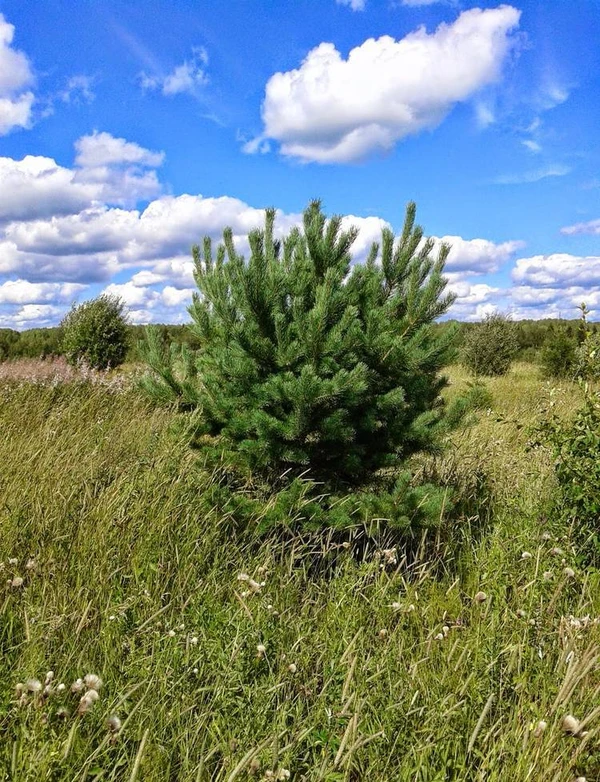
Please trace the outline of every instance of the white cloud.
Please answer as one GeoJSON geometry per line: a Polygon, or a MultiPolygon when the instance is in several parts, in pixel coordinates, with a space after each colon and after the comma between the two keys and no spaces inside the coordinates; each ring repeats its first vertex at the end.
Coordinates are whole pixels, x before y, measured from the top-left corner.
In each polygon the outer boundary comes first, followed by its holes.
{"type": "Polygon", "coordinates": [[[15,128],[27,128],[30,124],[34,97],[33,93],[29,88],[34,84],[34,75],[28,57],[22,52],[12,48],[15,27],[7,22],[4,16],[0,13],[0,135],[5,135],[15,128]]]}
{"type": "Polygon", "coordinates": [[[514,281],[522,285],[548,288],[557,287],[561,288],[577,286],[582,288],[589,289],[600,285],[600,256],[580,257],[565,253],[556,253],[548,255],[540,255],[517,260],[512,274],[514,281]]]}
{"type": "Polygon", "coordinates": [[[348,7],[354,11],[364,11],[366,6],[366,0],[336,0],[337,5],[343,5],[348,7]]]}
{"type": "Polygon", "coordinates": [[[404,6],[413,7],[417,7],[428,6],[443,3],[450,0],[400,0],[400,4],[404,6]]]}
{"type": "Polygon", "coordinates": [[[75,178],[77,182],[93,185],[97,188],[97,199],[108,203],[125,205],[134,204],[140,200],[147,200],[157,195],[161,189],[156,173],[154,169],[164,162],[164,153],[151,151],[133,142],[129,142],[122,138],[113,137],[110,133],[94,131],[91,135],[81,137],[75,143],[76,155],[75,162],[78,167],[75,178]]]}
{"type": "Polygon", "coordinates": [[[262,113],[265,129],[261,138],[271,138],[280,142],[282,153],[306,161],[331,163],[357,160],[373,152],[389,150],[405,136],[438,126],[456,104],[469,99],[500,77],[503,63],[514,42],[511,33],[519,24],[520,12],[511,6],[503,5],[492,10],[472,9],[461,14],[453,24],[442,24],[430,34],[422,27],[398,41],[389,36],[367,40],[344,58],[332,43],[322,43],[309,53],[299,68],[288,72],[275,74],[268,80],[262,113]]]}
{"type": "Polygon", "coordinates": [[[0,223],[10,220],[27,220],[77,212],[90,204],[97,194],[97,190],[92,185],[76,181],[76,172],[59,165],[51,158],[36,156],[27,156],[19,161],[6,157],[0,158],[0,223]]]}
{"type": "Polygon", "coordinates": [[[509,185],[534,183],[547,178],[560,177],[567,175],[572,171],[570,166],[559,164],[553,164],[542,168],[518,174],[501,175],[494,180],[494,184],[509,185]]]}
{"type": "Polygon", "coordinates": [[[531,139],[527,139],[522,141],[523,146],[524,146],[530,151],[534,153],[539,153],[542,151],[542,147],[540,143],[531,139]]]}
{"type": "Polygon", "coordinates": [[[517,250],[523,247],[523,241],[508,241],[498,244],[488,240],[478,238],[467,240],[459,236],[452,236],[448,235],[436,240],[439,243],[444,242],[451,246],[446,267],[448,273],[461,273],[482,274],[496,272],[504,264],[512,258],[517,250]]]}
{"type": "Polygon", "coordinates": [[[94,78],[81,74],[70,77],[67,82],[64,89],[60,92],[58,97],[65,103],[89,103],[93,102],[96,96],[93,90],[94,78]]]}
{"type": "Polygon", "coordinates": [[[133,142],[129,142],[122,138],[113,137],[110,133],[95,131],[90,135],[82,137],[75,142],[76,155],[75,162],[77,166],[87,169],[113,165],[132,164],[147,167],[158,167],[164,162],[164,153],[158,153],[150,151],[133,142]]]}
{"type": "Polygon", "coordinates": [[[71,302],[87,287],[86,285],[69,283],[64,284],[52,283],[32,283],[26,280],[8,280],[0,285],[0,304],[37,304],[49,301],[58,301],[71,302]]]}
{"type": "Polygon", "coordinates": [[[569,226],[563,227],[560,232],[564,235],[574,235],[583,234],[600,235],[600,218],[586,222],[582,222],[569,226]]]}
{"type": "Polygon", "coordinates": [[[140,73],[140,83],[143,89],[150,90],[160,90],[165,97],[185,93],[195,94],[198,88],[205,86],[208,82],[206,67],[208,63],[208,54],[204,47],[194,48],[192,58],[177,66],[169,73],[165,75],[149,75],[144,72],[140,73]]]}

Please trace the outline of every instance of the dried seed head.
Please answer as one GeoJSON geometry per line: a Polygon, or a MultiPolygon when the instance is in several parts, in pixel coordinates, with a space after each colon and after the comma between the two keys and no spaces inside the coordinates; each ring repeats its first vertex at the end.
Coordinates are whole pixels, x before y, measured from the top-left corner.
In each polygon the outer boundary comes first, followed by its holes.
{"type": "Polygon", "coordinates": [[[297,668],[296,664],[292,663],[288,665],[288,671],[293,674],[294,674],[297,672],[297,668]]]}
{"type": "Polygon", "coordinates": [[[71,692],[75,694],[82,692],[85,688],[85,686],[84,681],[80,678],[79,677],[71,686],[71,692]]]}
{"type": "Polygon", "coordinates": [[[171,630],[168,631],[168,637],[173,638],[171,637],[175,637],[176,633],[175,631],[171,629],[171,630]]]}
{"type": "Polygon", "coordinates": [[[551,554],[555,556],[561,556],[565,553],[564,552],[561,548],[557,547],[555,547],[550,550],[550,554],[551,554]]]}
{"type": "Polygon", "coordinates": [[[94,674],[87,674],[84,678],[84,682],[86,687],[90,690],[100,691],[103,683],[101,678],[94,674]]]}
{"type": "Polygon", "coordinates": [[[58,692],[62,692],[66,689],[66,685],[63,683],[59,683],[56,688],[57,693],[58,692]]]}
{"type": "Polygon", "coordinates": [[[475,595],[473,599],[476,603],[482,603],[486,601],[487,599],[487,595],[484,591],[480,591],[475,594],[475,595]]]}
{"type": "Polygon", "coordinates": [[[54,677],[54,672],[52,671],[48,671],[46,675],[45,682],[46,685],[48,685],[53,681],[54,677]]]}
{"type": "Polygon", "coordinates": [[[398,602],[394,602],[391,604],[391,608],[395,611],[400,611],[402,607],[400,603],[398,602]]]}
{"type": "Polygon", "coordinates": [[[25,689],[25,685],[22,683],[18,683],[15,687],[15,697],[18,698],[22,695],[25,689]]]}
{"type": "Polygon", "coordinates": [[[14,588],[19,588],[23,585],[24,581],[23,577],[17,576],[11,580],[10,585],[14,588]]]}
{"type": "Polygon", "coordinates": [[[190,644],[195,646],[196,645],[198,644],[198,639],[196,636],[192,636],[190,640],[190,644]]]}
{"type": "Polygon", "coordinates": [[[568,567],[565,567],[563,571],[564,575],[568,578],[572,578],[575,576],[575,572],[572,568],[568,567]]]}
{"type": "Polygon", "coordinates": [[[549,581],[553,578],[553,574],[552,571],[546,571],[543,573],[543,577],[544,581],[549,581]]]}
{"type": "Polygon", "coordinates": [[[31,558],[29,558],[25,566],[26,570],[30,571],[35,569],[36,567],[36,563],[35,559],[31,558]]]}
{"type": "Polygon", "coordinates": [[[526,618],[527,615],[525,610],[523,609],[518,609],[516,612],[517,616],[520,618],[526,618]]]}
{"type": "Polygon", "coordinates": [[[42,691],[42,685],[40,681],[32,678],[33,679],[28,679],[25,686],[28,692],[32,693],[36,693],[42,691]]]}
{"type": "Polygon", "coordinates": [[[573,735],[577,735],[580,730],[580,724],[579,720],[572,715],[566,715],[562,721],[562,728],[564,732],[573,735]]]}
{"type": "Polygon", "coordinates": [[[16,558],[9,558],[8,561],[9,565],[14,566],[16,566],[17,565],[19,560],[16,558]]]}
{"type": "Polygon", "coordinates": [[[523,560],[527,560],[532,558],[532,554],[531,553],[527,551],[523,551],[521,555],[521,559],[523,560]]]}
{"type": "Polygon", "coordinates": [[[541,539],[547,541],[551,540],[552,539],[552,535],[548,532],[544,532],[541,536],[541,539]]]}
{"type": "Polygon", "coordinates": [[[445,624],[442,628],[442,632],[444,636],[444,637],[448,635],[450,631],[450,627],[446,625],[445,624]]]}
{"type": "Polygon", "coordinates": [[[245,573],[241,573],[237,576],[237,580],[242,582],[246,582],[249,581],[250,576],[245,573]]]}
{"type": "Polygon", "coordinates": [[[291,775],[290,771],[288,769],[282,768],[278,771],[277,776],[277,780],[279,780],[282,782],[286,780],[290,779],[291,775]]]}
{"type": "Polygon", "coordinates": [[[537,724],[536,728],[533,732],[534,737],[538,738],[539,737],[540,737],[547,727],[547,722],[543,720],[540,720],[537,724]]]}
{"type": "Polygon", "coordinates": [[[258,644],[256,648],[257,648],[257,652],[259,657],[263,657],[265,655],[266,651],[266,647],[262,644],[258,644]]]}
{"type": "Polygon", "coordinates": [[[383,628],[378,631],[378,637],[382,640],[386,638],[388,634],[388,633],[387,629],[383,628]]]}
{"type": "Polygon", "coordinates": [[[122,725],[121,721],[118,716],[112,715],[107,718],[106,724],[108,729],[111,733],[118,733],[121,729],[122,725]]]}

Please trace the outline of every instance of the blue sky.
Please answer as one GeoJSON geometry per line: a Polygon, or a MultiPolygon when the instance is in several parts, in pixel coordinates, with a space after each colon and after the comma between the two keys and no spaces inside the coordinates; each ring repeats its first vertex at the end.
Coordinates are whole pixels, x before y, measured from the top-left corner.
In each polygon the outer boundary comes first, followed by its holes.
{"type": "Polygon", "coordinates": [[[216,238],[230,224],[241,249],[248,231],[261,223],[265,206],[277,206],[279,231],[289,230],[311,198],[321,197],[328,212],[346,214],[361,230],[355,249],[358,262],[386,223],[399,230],[407,200],[417,200],[419,219],[427,233],[453,244],[447,269],[451,287],[459,295],[451,315],[472,320],[498,309],[517,317],[576,317],[576,305],[583,300],[600,319],[600,1],[530,0],[506,4],[452,0],[231,0],[227,3],[193,0],[37,0],[0,0],[0,325],[19,329],[57,324],[70,305],[106,290],[123,296],[134,322],[182,322],[194,287],[189,247],[207,233],[216,238]]]}

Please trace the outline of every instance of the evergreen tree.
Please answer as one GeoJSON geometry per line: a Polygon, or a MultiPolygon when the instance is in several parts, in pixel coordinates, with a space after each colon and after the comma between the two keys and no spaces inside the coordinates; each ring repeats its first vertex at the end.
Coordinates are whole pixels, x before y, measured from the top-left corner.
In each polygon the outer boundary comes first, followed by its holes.
{"type": "Polygon", "coordinates": [[[226,230],[215,254],[209,237],[193,249],[197,293],[189,310],[193,320],[190,328],[200,347],[194,351],[184,346],[164,347],[157,332],[150,329],[143,353],[153,372],[142,381],[149,393],[162,401],[177,399],[181,406],[198,411],[199,435],[219,436],[254,471],[267,476],[307,474],[328,484],[360,484],[383,466],[395,465],[415,452],[435,446],[447,417],[439,395],[447,381],[438,373],[451,358],[454,329],[434,329],[434,320],[446,312],[454,297],[444,293],[446,282],[442,272],[450,248],[443,244],[433,258],[434,243],[415,222],[415,203],[408,204],[402,234],[396,239],[390,229],[383,230],[380,244],[374,244],[365,263],[352,263],[351,249],[358,230],[343,230],[340,216],[327,220],[316,200],[304,211],[303,232],[295,228],[281,241],[274,237],[275,209],[267,210],[265,228],[249,233],[250,256],[247,262],[235,249],[231,228],[226,230]]]}

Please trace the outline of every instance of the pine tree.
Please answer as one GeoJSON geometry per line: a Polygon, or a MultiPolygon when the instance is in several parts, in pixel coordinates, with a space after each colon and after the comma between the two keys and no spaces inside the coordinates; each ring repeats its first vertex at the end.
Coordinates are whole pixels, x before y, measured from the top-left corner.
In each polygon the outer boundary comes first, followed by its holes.
{"type": "Polygon", "coordinates": [[[434,244],[415,223],[416,204],[408,204],[403,230],[397,239],[389,228],[383,230],[380,244],[374,244],[365,263],[353,263],[351,252],[357,229],[343,230],[340,216],[327,220],[317,200],[305,210],[302,231],[296,228],[281,240],[274,238],[275,210],[267,209],[264,229],[249,233],[250,258],[246,261],[235,248],[231,229],[226,229],[215,253],[210,238],[193,250],[197,287],[190,311],[193,321],[190,327],[200,349],[162,347],[157,333],[150,330],[143,353],[153,372],[142,381],[149,392],[162,401],[176,398],[181,406],[198,411],[199,435],[219,436],[221,442],[234,450],[254,472],[268,476],[305,474],[328,485],[359,485],[383,467],[396,465],[415,452],[436,446],[446,414],[439,394],[447,382],[438,374],[451,358],[454,330],[435,330],[433,322],[447,311],[454,297],[445,293],[444,265],[450,248],[443,244],[433,257],[434,244]]]}

